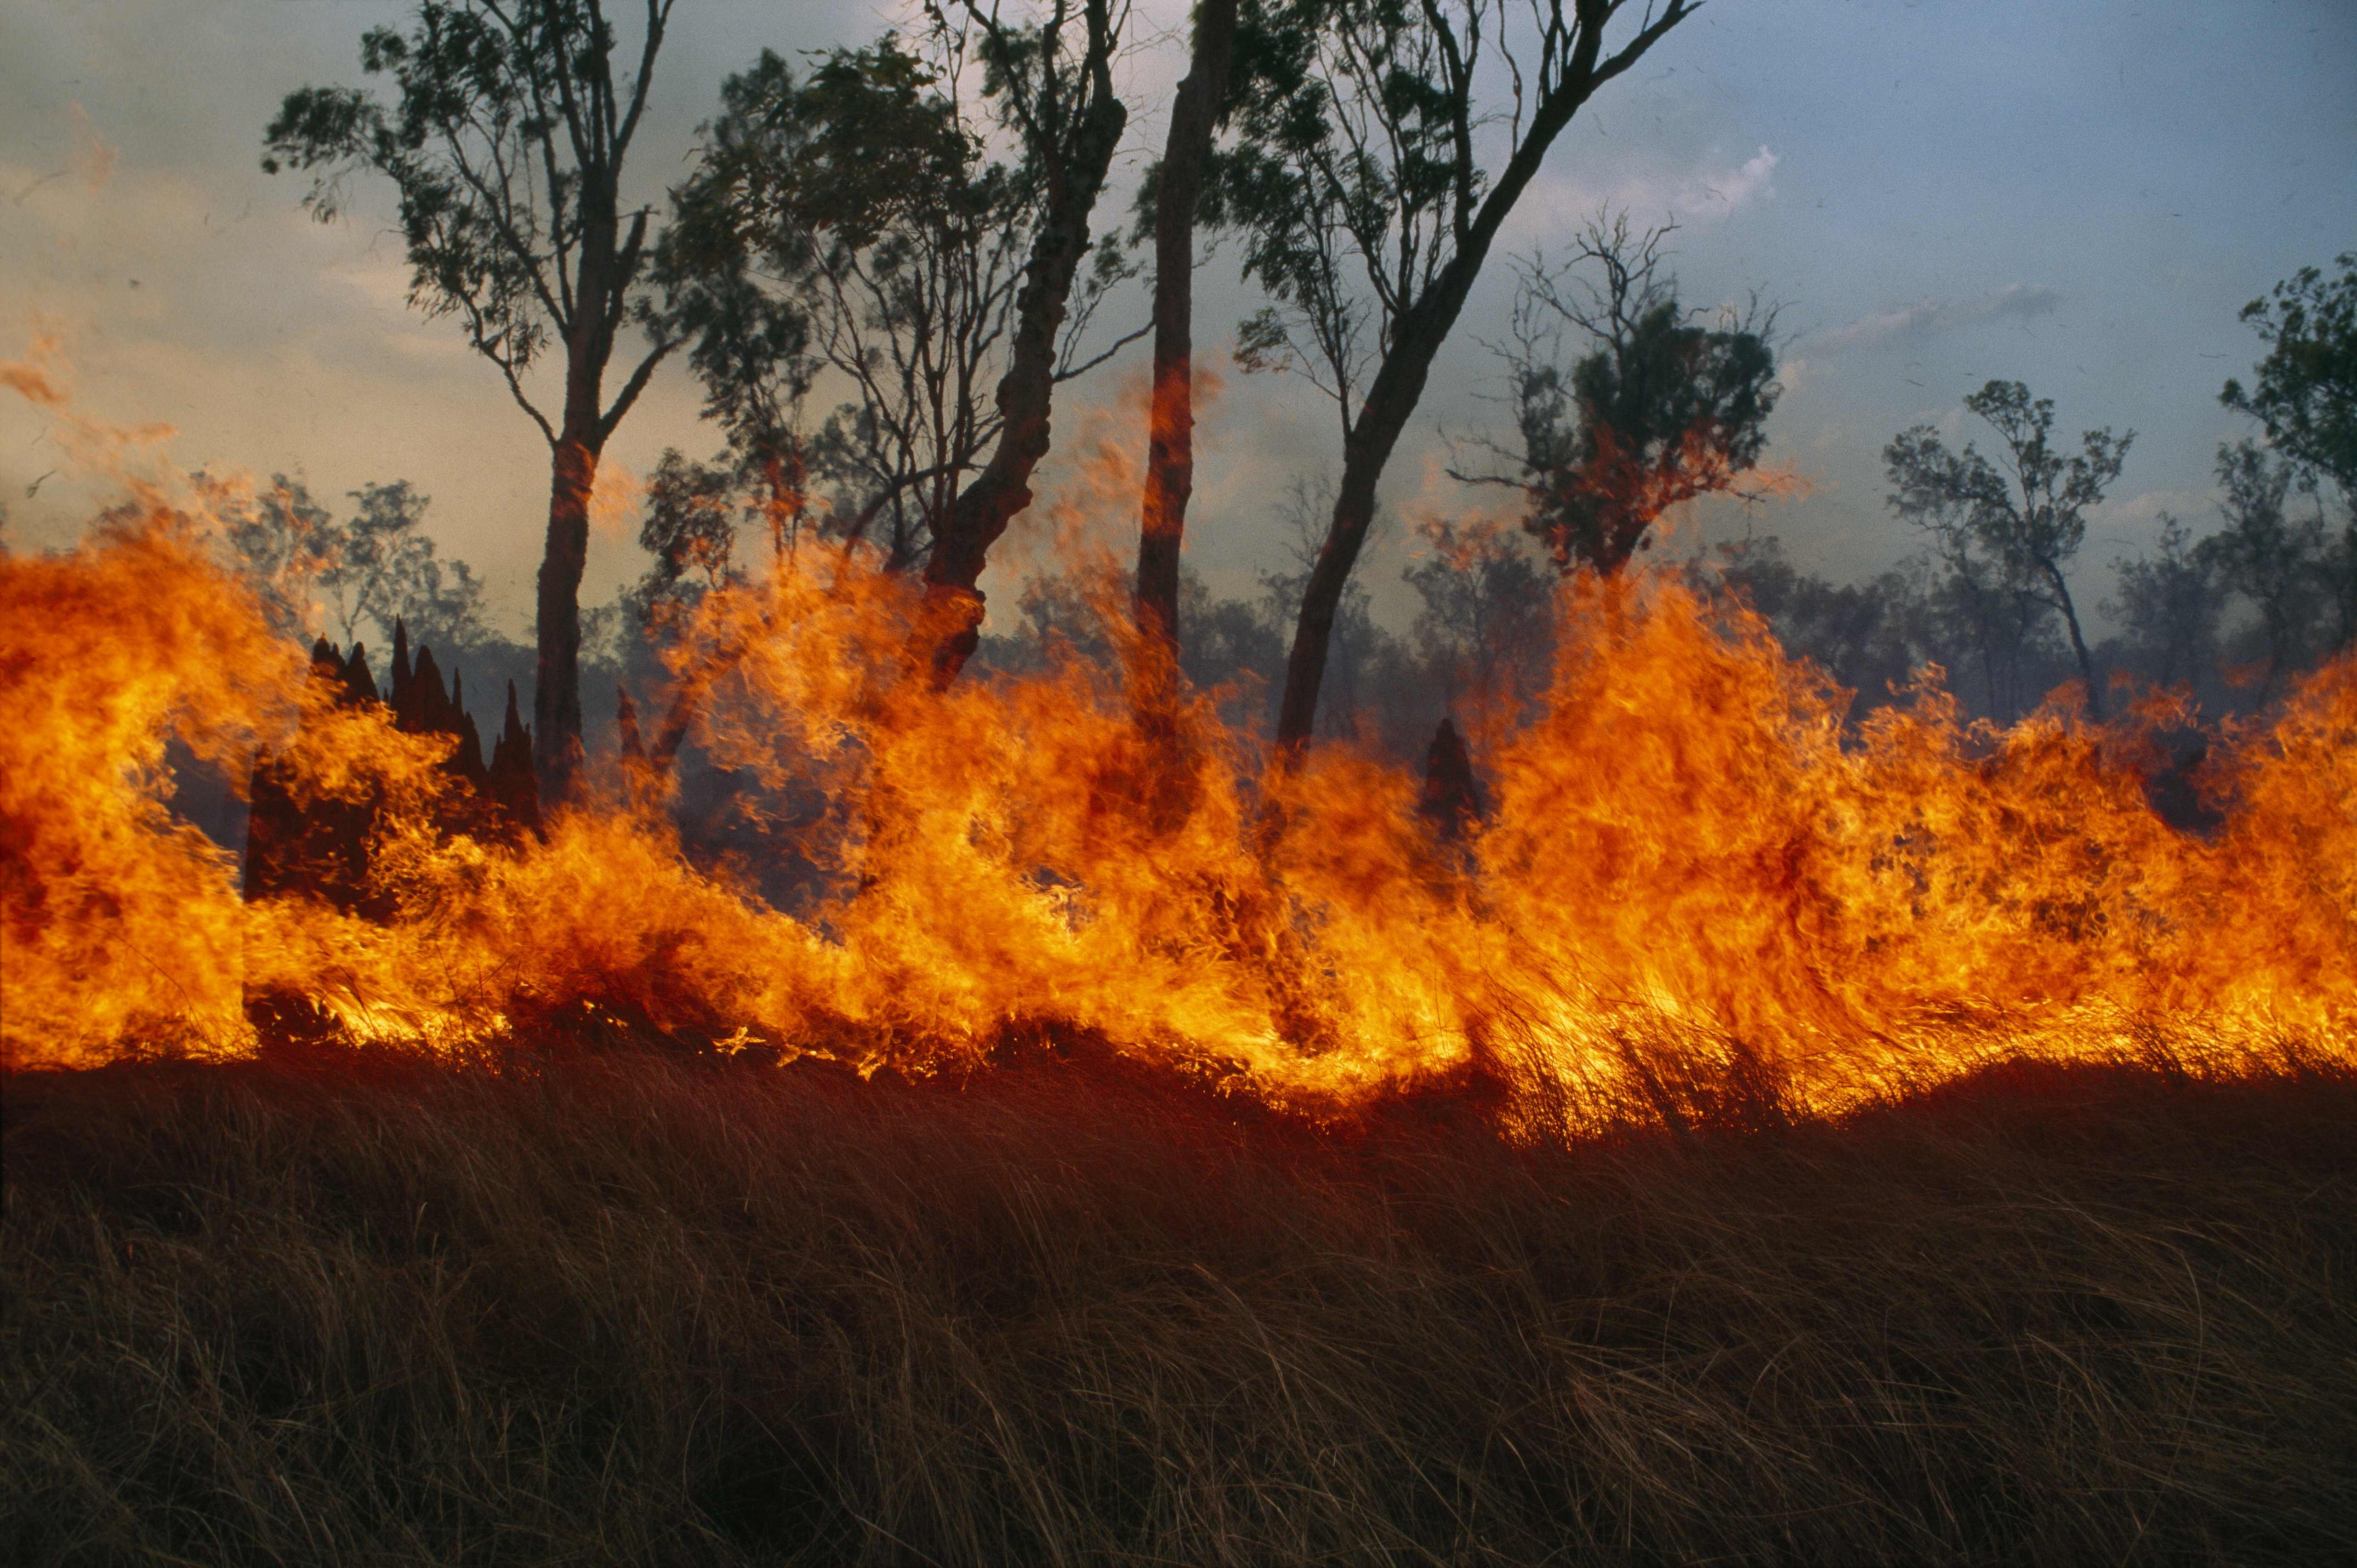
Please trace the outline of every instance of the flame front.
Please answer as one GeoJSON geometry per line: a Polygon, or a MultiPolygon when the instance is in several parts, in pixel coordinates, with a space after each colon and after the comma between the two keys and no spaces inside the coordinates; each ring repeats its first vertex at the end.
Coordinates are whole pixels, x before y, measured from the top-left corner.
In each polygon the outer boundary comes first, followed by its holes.
{"type": "Polygon", "coordinates": [[[1141,725],[1120,678],[1075,664],[1040,678],[966,682],[943,697],[898,677],[912,600],[855,558],[804,547],[757,587],[714,594],[679,646],[683,671],[710,676],[696,737],[715,759],[818,805],[770,840],[812,864],[817,894],[788,911],[762,901],[748,869],[699,870],[682,849],[659,784],[627,772],[511,845],[436,826],[444,747],[310,691],[299,650],[270,635],[259,607],[162,509],[61,557],[0,559],[0,919],[8,982],[0,1039],[11,1062],[88,1064],[164,1039],[218,1054],[252,1049],[251,997],[297,995],[355,1035],[461,1047],[592,1006],[686,1033],[920,1071],[981,1052],[1016,1022],[1082,1030],[1133,1056],[1207,1069],[1279,1103],[1344,1106],[1501,1058],[1572,1111],[1627,1097],[1667,1061],[1767,1064],[1811,1107],[1830,1110],[2012,1052],[2066,1058],[2118,1055],[2155,1037],[2228,1067],[2292,1046],[2348,1060],[2357,1011],[2357,674],[2348,655],[2310,677],[2265,725],[2228,731],[2206,778],[2227,816],[2213,834],[2179,833],[2147,805],[2136,718],[2102,729],[2054,706],[2004,732],[1963,724],[1935,685],[1846,732],[1842,698],[1750,619],[1707,609],[1666,578],[1569,583],[1559,598],[1558,668],[1534,718],[1491,745],[1488,819],[1451,835],[1419,814],[1415,778],[1334,748],[1262,795],[1255,748],[1192,696],[1169,725],[1141,725]],[[241,777],[253,748],[300,735],[287,758],[297,792],[375,801],[371,874],[384,918],[361,918],[302,897],[241,898],[233,859],[167,811],[167,739],[241,777]]]}

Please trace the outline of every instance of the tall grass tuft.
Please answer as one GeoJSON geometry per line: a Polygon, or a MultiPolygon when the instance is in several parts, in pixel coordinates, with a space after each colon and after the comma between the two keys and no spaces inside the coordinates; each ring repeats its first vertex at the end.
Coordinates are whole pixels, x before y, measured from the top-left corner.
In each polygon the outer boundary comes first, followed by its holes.
{"type": "Polygon", "coordinates": [[[328,1050],[226,1067],[163,1062],[6,1079],[5,1260],[0,1260],[0,1559],[12,1563],[2317,1563],[2357,1556],[2357,1083],[2313,1065],[2231,1083],[2143,1069],[1995,1071],[1830,1123],[1779,1114],[1519,1147],[1434,1107],[1324,1129],[1079,1054],[1034,1053],[962,1080],[909,1084],[624,1052],[446,1063],[328,1050]]]}

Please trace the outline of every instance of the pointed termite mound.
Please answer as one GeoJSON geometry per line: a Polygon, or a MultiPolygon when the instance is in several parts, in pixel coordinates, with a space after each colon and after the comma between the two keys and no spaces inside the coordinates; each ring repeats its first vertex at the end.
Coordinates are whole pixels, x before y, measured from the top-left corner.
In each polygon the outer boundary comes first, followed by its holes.
{"type": "Polygon", "coordinates": [[[1417,810],[1438,838],[1451,843],[1461,843],[1482,815],[1477,782],[1467,748],[1451,718],[1443,716],[1428,749],[1425,777],[1417,810]]]}
{"type": "Polygon", "coordinates": [[[538,833],[542,825],[533,761],[532,731],[522,723],[514,682],[508,682],[506,708],[502,730],[494,745],[487,779],[490,798],[514,831],[538,833]]]}
{"type": "Polygon", "coordinates": [[[348,660],[342,665],[340,675],[343,690],[341,701],[354,706],[380,702],[380,694],[368,663],[364,645],[356,640],[348,660]]]}
{"type": "Polygon", "coordinates": [[[462,672],[453,670],[450,708],[454,718],[452,731],[458,743],[447,767],[465,780],[479,797],[486,792],[490,774],[485,764],[479,726],[465,704],[462,672]]]}
{"type": "Polygon", "coordinates": [[[397,617],[394,626],[393,646],[393,665],[389,679],[391,683],[389,700],[397,715],[404,710],[412,668],[404,620],[397,617]]]}
{"type": "MultiPolygon", "coordinates": [[[[298,895],[316,898],[347,913],[357,912],[366,900],[369,830],[374,807],[367,800],[316,796],[301,786],[295,754],[312,737],[300,726],[285,754],[257,751],[251,781],[243,892],[246,899],[298,895]]],[[[315,703],[352,709],[377,700],[361,646],[356,643],[348,660],[322,637],[314,646],[310,678],[315,703]]]]}

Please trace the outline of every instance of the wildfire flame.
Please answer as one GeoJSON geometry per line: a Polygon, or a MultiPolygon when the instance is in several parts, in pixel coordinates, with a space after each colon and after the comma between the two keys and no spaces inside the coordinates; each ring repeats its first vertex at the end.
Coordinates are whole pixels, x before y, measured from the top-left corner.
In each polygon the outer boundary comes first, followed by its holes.
{"type": "Polygon", "coordinates": [[[1089,1032],[1125,1054],[1209,1071],[1277,1102],[1340,1106],[1501,1060],[1560,1108],[1648,1091],[1677,1063],[1760,1066],[1821,1110],[2015,1052],[2063,1059],[2131,1052],[2156,1033],[2229,1066],[2293,1043],[2346,1059],[2357,1023],[2357,667],[2347,655],[2305,681],[2265,724],[2227,730],[2204,774],[2224,822],[2206,836],[2175,831],[2147,802],[2147,732],[2173,716],[2158,703],[2100,728],[2059,702],[2007,730],[1964,723],[1936,683],[1846,729],[1841,694],[1745,614],[1705,606],[1663,574],[1569,581],[1558,600],[1558,668],[1533,719],[1490,747],[1487,819],[1437,827],[1410,773],[1332,747],[1279,783],[1199,693],[1149,731],[1118,674],[1073,663],[1033,678],[964,682],[943,696],[902,674],[912,594],[856,556],[804,545],[756,585],[710,595],[678,643],[682,668],[714,669],[697,738],[716,761],[819,804],[771,837],[815,868],[803,904],[766,903],[748,868],[699,869],[683,849],[661,780],[624,766],[535,837],[450,831],[448,742],[398,731],[386,709],[338,704],[209,552],[200,527],[151,496],[143,517],[103,529],[70,555],[0,558],[0,913],[8,982],[0,1047],[15,1064],[90,1064],[162,1040],[223,1055],[253,1049],[256,995],[295,996],[351,1035],[458,1048],[593,1006],[711,1040],[920,1070],[974,1056],[1024,1021],[1089,1032]],[[240,779],[269,747],[299,799],[371,800],[373,918],[299,897],[241,897],[236,861],[167,809],[169,738],[240,779]]]}

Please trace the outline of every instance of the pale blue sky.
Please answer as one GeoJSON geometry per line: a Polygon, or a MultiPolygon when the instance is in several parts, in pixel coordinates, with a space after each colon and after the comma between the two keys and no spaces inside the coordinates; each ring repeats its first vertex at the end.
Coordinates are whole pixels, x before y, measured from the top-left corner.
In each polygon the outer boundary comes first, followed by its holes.
{"type": "MultiPolygon", "coordinates": [[[[2135,426],[2138,444],[2082,559],[2082,596],[2106,593],[2112,555],[2144,545],[2163,506],[2206,528],[2213,447],[2243,428],[2215,403],[2222,379],[2245,371],[2259,348],[2234,313],[2279,277],[2357,246],[2357,5],[2342,0],[2045,4],[1916,0],[1712,0],[1628,78],[1606,90],[1563,137],[1509,236],[1515,251],[1559,243],[1604,199],[1683,225],[1674,242],[1689,300],[1729,298],[1754,285],[1785,305],[1788,384],[1770,452],[1814,488],[1753,518],[1815,567],[1843,578],[1882,568],[1913,547],[1883,510],[1878,450],[1895,430],[1925,419],[1960,431],[1959,398],[1992,376],[2020,379],[2058,402],[2063,426],[2135,426]]],[[[448,325],[410,312],[387,192],[360,190],[344,222],[322,229],[296,211],[300,184],[258,172],[260,130],[282,94],[306,82],[356,81],[360,33],[408,9],[371,0],[0,0],[0,353],[17,354],[38,317],[63,332],[85,403],[111,420],[172,422],[183,464],[305,472],[320,493],[403,476],[434,496],[435,531],[484,571],[519,623],[537,556],[547,465],[538,435],[448,325]]],[[[1189,560],[1232,593],[1274,558],[1271,497],[1335,456],[1334,419],[1308,387],[1237,378],[1208,416],[1189,560]]],[[[761,5],[681,0],[638,170],[651,191],[673,178],[725,75],[767,45],[791,50],[866,39],[897,14],[877,4],[761,5]]],[[[1393,469],[1392,511],[1404,518],[1469,502],[1434,472],[1439,433],[1489,417],[1477,393],[1495,371],[1474,339],[1498,332],[1509,286],[1499,253],[1393,469]]],[[[20,544],[68,538],[103,496],[62,476],[24,490],[57,463],[48,421],[13,400],[0,407],[0,490],[20,544]]],[[[664,374],[612,455],[641,474],[663,445],[709,450],[684,370],[664,374]]],[[[1126,182],[1155,144],[1178,54],[1167,42],[1133,58],[1126,182]]],[[[1254,301],[1225,277],[1205,276],[1198,343],[1215,347],[1254,301]]],[[[587,592],[601,596],[640,567],[620,532],[596,543],[587,592]]],[[[1405,545],[1398,532],[1365,569],[1390,600],[1405,545]]],[[[1113,404],[1144,349],[1084,386],[1088,399],[1113,404]]],[[[1182,8],[1148,5],[1167,38],[1182,8]]]]}

